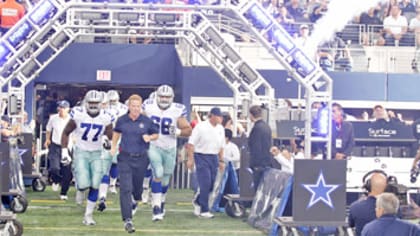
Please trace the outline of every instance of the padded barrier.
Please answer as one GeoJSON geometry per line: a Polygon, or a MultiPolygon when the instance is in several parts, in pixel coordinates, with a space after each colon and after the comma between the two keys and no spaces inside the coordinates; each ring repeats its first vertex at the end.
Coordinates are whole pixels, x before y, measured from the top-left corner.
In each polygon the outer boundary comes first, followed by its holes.
{"type": "Polygon", "coordinates": [[[291,189],[291,180],[292,182],[291,174],[277,169],[270,168],[265,171],[262,181],[258,187],[249,215],[248,219],[248,223],[252,226],[261,230],[268,233],[271,229],[273,224],[273,218],[282,214],[282,212],[278,212],[279,207],[284,209],[289,194],[282,194],[285,193],[290,193],[291,189]]]}

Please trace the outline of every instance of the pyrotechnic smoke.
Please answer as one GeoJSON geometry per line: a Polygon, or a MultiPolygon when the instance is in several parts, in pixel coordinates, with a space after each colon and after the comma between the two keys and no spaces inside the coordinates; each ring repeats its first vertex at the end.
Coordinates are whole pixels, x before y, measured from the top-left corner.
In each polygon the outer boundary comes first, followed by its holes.
{"type": "Polygon", "coordinates": [[[375,6],[379,3],[383,2],[387,2],[387,0],[331,0],[328,5],[328,9],[324,16],[319,19],[314,26],[314,28],[306,46],[305,49],[309,55],[314,55],[319,45],[324,44],[322,43],[327,42],[333,38],[335,33],[342,30],[349,22],[353,17],[357,16],[375,6]]]}

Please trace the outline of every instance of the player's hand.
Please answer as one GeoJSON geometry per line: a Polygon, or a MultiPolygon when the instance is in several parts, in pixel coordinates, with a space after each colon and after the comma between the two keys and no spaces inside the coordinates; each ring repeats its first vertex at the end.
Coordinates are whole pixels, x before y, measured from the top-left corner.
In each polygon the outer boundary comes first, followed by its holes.
{"type": "Polygon", "coordinates": [[[50,144],[51,144],[51,140],[47,139],[48,140],[45,140],[44,146],[47,150],[50,144]]]}
{"type": "Polygon", "coordinates": [[[110,151],[109,151],[111,156],[114,156],[116,153],[116,149],[111,147],[110,151]]]}
{"type": "Polygon", "coordinates": [[[219,161],[219,171],[223,171],[225,168],[225,162],[223,161],[219,161]]]}
{"type": "Polygon", "coordinates": [[[149,143],[151,140],[150,135],[146,134],[145,134],[142,136],[144,141],[147,143],[149,143]]]}
{"type": "Polygon", "coordinates": [[[110,150],[111,148],[111,143],[109,139],[105,136],[103,139],[103,143],[102,144],[104,149],[106,150],[110,150]]]}
{"type": "Polygon", "coordinates": [[[187,162],[187,167],[189,170],[193,170],[194,164],[194,160],[192,159],[188,159],[187,162]]]}
{"type": "Polygon", "coordinates": [[[181,130],[180,129],[175,126],[177,125],[171,124],[169,128],[169,132],[171,135],[178,136],[181,134],[181,130]]]}
{"type": "Polygon", "coordinates": [[[62,148],[61,159],[61,163],[65,166],[69,165],[70,164],[72,159],[67,148],[62,148]]]}

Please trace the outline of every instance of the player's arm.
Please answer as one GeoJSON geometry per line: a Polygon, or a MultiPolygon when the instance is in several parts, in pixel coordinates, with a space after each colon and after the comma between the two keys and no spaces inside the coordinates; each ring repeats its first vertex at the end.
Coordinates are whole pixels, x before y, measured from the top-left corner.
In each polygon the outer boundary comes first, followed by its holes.
{"type": "Polygon", "coordinates": [[[415,158],[413,161],[412,167],[413,169],[417,167],[417,163],[420,159],[420,147],[417,151],[415,158]]]}
{"type": "Polygon", "coordinates": [[[62,135],[61,142],[61,146],[62,148],[66,148],[68,147],[69,139],[70,134],[77,128],[77,126],[74,120],[72,118],[67,124],[64,129],[62,135]]]}
{"type": "Polygon", "coordinates": [[[190,136],[192,132],[192,128],[190,124],[185,117],[179,117],[177,121],[177,126],[180,130],[181,131],[179,135],[179,136],[186,137],[190,136]]]}
{"type": "Polygon", "coordinates": [[[113,136],[113,126],[111,122],[110,124],[108,124],[105,128],[105,130],[104,134],[106,135],[109,140],[111,140],[113,136]]]}

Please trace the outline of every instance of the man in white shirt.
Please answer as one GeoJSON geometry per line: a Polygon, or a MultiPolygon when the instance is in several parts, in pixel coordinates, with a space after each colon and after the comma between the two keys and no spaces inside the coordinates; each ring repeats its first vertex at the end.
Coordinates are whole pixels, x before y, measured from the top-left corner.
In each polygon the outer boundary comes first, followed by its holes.
{"type": "Polygon", "coordinates": [[[408,22],[406,18],[406,17],[401,15],[401,11],[398,5],[397,4],[392,6],[390,11],[390,15],[384,19],[384,31],[385,45],[388,46],[398,46],[404,44],[406,44],[408,40],[407,35],[408,22]]]}
{"type": "Polygon", "coordinates": [[[202,218],[212,218],[215,216],[209,212],[209,196],[213,188],[217,173],[217,168],[224,169],[224,155],[223,153],[225,140],[224,135],[224,129],[221,124],[222,120],[222,114],[220,108],[215,107],[210,110],[209,118],[205,121],[198,123],[194,128],[188,142],[188,158],[187,165],[188,169],[192,169],[195,163],[198,183],[199,185],[199,192],[193,200],[194,212],[195,215],[202,218]]]}
{"type": "Polygon", "coordinates": [[[294,162],[293,158],[291,153],[286,149],[281,150],[275,146],[273,146],[270,151],[272,153],[273,157],[281,166],[281,170],[291,174],[293,174],[294,162]]]}
{"type": "Polygon", "coordinates": [[[59,102],[58,103],[58,113],[50,116],[49,120],[46,127],[46,139],[44,145],[44,147],[48,149],[49,171],[52,181],[52,187],[53,191],[58,191],[61,182],[61,187],[60,200],[67,200],[67,194],[72,177],[71,166],[61,163],[61,138],[64,128],[70,119],[69,112],[70,103],[64,100],[59,102]]]}
{"type": "Polygon", "coordinates": [[[238,147],[235,143],[231,142],[232,136],[233,136],[233,132],[229,129],[225,129],[225,139],[226,141],[224,149],[224,159],[226,164],[230,162],[231,162],[233,167],[234,167],[235,171],[238,171],[240,167],[240,152],[238,147]]]}

